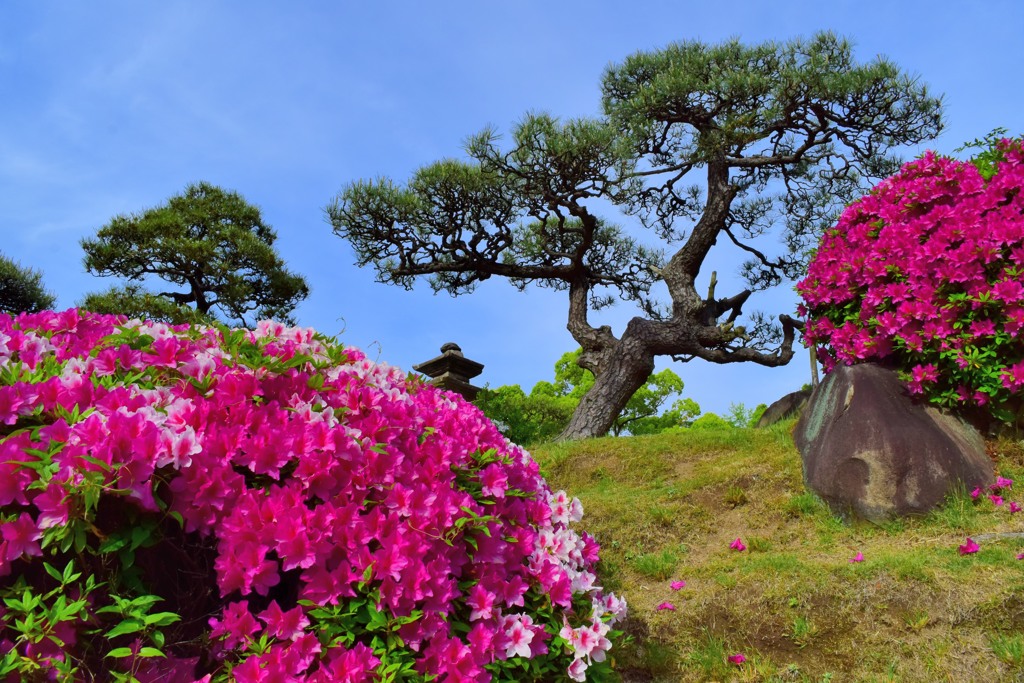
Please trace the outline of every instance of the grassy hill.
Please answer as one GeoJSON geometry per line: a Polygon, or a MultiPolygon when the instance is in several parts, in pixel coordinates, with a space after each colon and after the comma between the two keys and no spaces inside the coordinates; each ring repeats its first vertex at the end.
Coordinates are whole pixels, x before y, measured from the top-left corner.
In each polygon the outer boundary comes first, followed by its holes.
{"type": "Polygon", "coordinates": [[[792,421],[764,430],[730,428],[535,446],[532,450],[553,489],[563,488],[581,499],[586,512],[581,527],[596,537],[602,546],[601,583],[629,600],[630,616],[625,626],[632,640],[619,650],[616,661],[625,681],[1001,681],[1024,680],[1024,559],[1024,512],[1011,514],[1009,501],[1024,503],[1024,446],[1008,440],[989,445],[999,473],[1018,482],[998,508],[985,494],[974,500],[964,490],[929,516],[892,522],[883,526],[841,520],[803,487],[799,455],[792,444],[792,421]],[[979,552],[962,556],[958,550],[969,535],[980,544],[979,552]],[[747,546],[743,552],[729,548],[737,537],[747,546]],[[741,665],[726,660],[737,653],[747,657],[741,665]],[[672,581],[686,581],[684,589],[671,590],[672,581]],[[676,609],[657,609],[667,601],[676,609]],[[851,562],[861,552],[864,561],[851,562]]]}

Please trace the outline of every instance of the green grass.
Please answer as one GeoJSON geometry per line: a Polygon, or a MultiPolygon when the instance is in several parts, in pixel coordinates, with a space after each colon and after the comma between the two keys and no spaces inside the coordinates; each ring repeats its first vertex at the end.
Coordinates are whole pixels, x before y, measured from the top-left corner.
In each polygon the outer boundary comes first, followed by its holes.
{"type": "MultiPolygon", "coordinates": [[[[1020,531],[1024,518],[959,489],[930,515],[878,524],[845,521],[803,486],[800,460],[791,441],[792,422],[768,429],[708,429],[646,437],[614,438],[535,446],[534,454],[551,486],[581,498],[586,514],[580,528],[594,535],[602,546],[599,583],[629,600],[631,614],[624,627],[632,639],[614,652],[625,681],[897,681],[912,683],[936,681],[1015,680],[1024,670],[1024,561],[1015,560],[1024,540],[1004,534],[1020,531]],[[982,537],[980,553],[962,556],[957,549],[968,536],[982,537]],[[668,584],[683,578],[688,584],[682,591],[672,592],[668,584]],[[670,599],[677,610],[657,612],[656,605],[670,599]],[[748,546],[742,553],[728,545],[738,536],[748,546]],[[740,666],[726,659],[739,652],[747,658],[740,666]],[[862,552],[863,562],[849,561],[862,552]]],[[[993,445],[999,472],[1024,484],[1024,446],[1012,441],[993,445]]],[[[1024,500],[1011,490],[1006,500],[1024,500]]]]}

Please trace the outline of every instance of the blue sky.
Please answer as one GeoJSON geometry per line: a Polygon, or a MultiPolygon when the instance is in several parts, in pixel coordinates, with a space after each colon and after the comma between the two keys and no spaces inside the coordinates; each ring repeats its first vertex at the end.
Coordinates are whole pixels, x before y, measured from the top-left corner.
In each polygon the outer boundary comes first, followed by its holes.
{"type": "MultiPolygon", "coordinates": [[[[1004,1],[714,2],[489,2],[371,2],[173,1],[157,3],[6,0],[0,9],[0,252],[40,270],[62,309],[115,281],[85,274],[79,243],[116,215],[154,207],[200,179],[234,190],[259,207],[279,236],[277,247],[291,269],[306,277],[313,292],[297,311],[299,321],[367,350],[371,356],[406,369],[437,354],[442,343],[453,340],[485,367],[479,383],[531,385],[552,376],[555,359],[576,346],[566,330],[565,295],[535,288],[521,294],[493,277],[470,296],[433,295],[425,283],[412,292],[375,283],[373,270],[354,268],[351,248],[331,233],[322,209],[347,182],[386,175],[403,182],[415,168],[444,157],[460,157],[463,140],[488,124],[506,132],[526,111],[545,111],[562,118],[599,114],[599,81],[605,67],[635,52],[682,40],[784,40],[829,29],[853,39],[859,61],[883,54],[945,96],[947,128],[929,147],[946,153],[1000,125],[1024,133],[1024,2],[1004,1]]],[[[675,369],[705,411],[724,412],[732,402],[767,403],[809,380],[808,362],[802,352],[787,368],[660,362],[675,369]]],[[[747,305],[774,313],[792,311],[796,300],[786,285],[772,296],[747,305]]],[[[595,318],[620,332],[635,311],[622,304],[595,318]]],[[[725,258],[707,265],[718,271],[722,296],[738,265],[725,258]]],[[[926,149],[906,149],[908,159],[926,149]]]]}

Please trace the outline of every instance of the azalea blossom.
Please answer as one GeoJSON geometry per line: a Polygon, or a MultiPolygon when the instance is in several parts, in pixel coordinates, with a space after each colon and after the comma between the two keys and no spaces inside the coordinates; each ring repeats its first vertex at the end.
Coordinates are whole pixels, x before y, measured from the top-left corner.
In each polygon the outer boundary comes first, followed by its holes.
{"type": "Polygon", "coordinates": [[[740,665],[748,660],[745,655],[741,653],[738,653],[731,655],[727,658],[729,662],[738,665],[740,665]]]}
{"type": "Polygon", "coordinates": [[[670,585],[671,590],[676,591],[680,590],[686,586],[686,583],[683,579],[678,581],[673,581],[670,585]]]}
{"type": "Polygon", "coordinates": [[[737,538],[728,546],[732,549],[740,552],[745,551],[746,547],[743,543],[740,538],[737,538]]]}
{"type": "Polygon", "coordinates": [[[909,392],[951,409],[963,405],[1007,409],[1024,386],[1024,345],[1019,334],[1024,328],[1024,290],[1019,269],[1024,260],[1024,144],[1020,138],[996,142],[998,161],[990,179],[975,164],[928,152],[907,164],[843,211],[833,229],[826,231],[797,289],[804,300],[799,310],[806,316],[805,341],[816,350],[827,373],[836,365],[876,360],[898,368],[909,392]]]}
{"type": "Polygon", "coordinates": [[[851,563],[859,563],[864,561],[864,556],[862,552],[858,552],[855,556],[848,561],[851,563]]]}
{"type": "Polygon", "coordinates": [[[665,601],[656,606],[656,611],[675,611],[676,609],[675,605],[671,602],[665,601]]]}
{"type": "MultiPolygon", "coordinates": [[[[626,602],[599,587],[595,570],[600,549],[595,539],[572,528],[584,514],[579,499],[549,489],[535,460],[524,449],[509,443],[478,409],[451,394],[412,382],[398,369],[368,360],[361,351],[328,340],[307,329],[262,321],[254,331],[178,326],[72,311],[0,316],[0,368],[35,368],[35,374],[7,373],[0,389],[0,423],[16,426],[0,443],[0,575],[9,575],[59,546],[42,547],[43,534],[82,520],[88,544],[99,545],[106,521],[94,526],[96,502],[83,497],[83,480],[100,496],[99,509],[128,510],[132,520],[158,518],[203,541],[221,600],[196,641],[209,642],[219,665],[240,681],[362,682],[379,678],[381,663],[370,647],[326,636],[316,610],[348,609],[355,598],[375,616],[420,615],[394,631],[415,656],[416,675],[454,681],[483,681],[506,657],[544,658],[555,628],[566,624],[574,661],[564,669],[572,680],[584,680],[588,665],[605,660],[612,645],[612,625],[626,616],[626,602]],[[40,470],[10,464],[40,454],[53,460],[40,470]]],[[[58,624],[54,630],[68,656],[102,657],[113,646],[100,639],[78,639],[72,627],[58,624]]],[[[161,674],[185,681],[195,661],[179,654],[161,660],[161,674]]],[[[105,629],[115,616],[95,610],[110,601],[86,603],[82,618],[105,629]]],[[[150,531],[156,544],[170,542],[162,522],[150,531]]],[[[35,644],[16,644],[18,658],[32,658],[35,644]]],[[[157,680],[144,662],[139,680],[157,680]]]]}
{"type": "Polygon", "coordinates": [[[1008,508],[1010,513],[1015,513],[1020,512],[1022,508],[1017,502],[1011,501],[1008,508]]]}

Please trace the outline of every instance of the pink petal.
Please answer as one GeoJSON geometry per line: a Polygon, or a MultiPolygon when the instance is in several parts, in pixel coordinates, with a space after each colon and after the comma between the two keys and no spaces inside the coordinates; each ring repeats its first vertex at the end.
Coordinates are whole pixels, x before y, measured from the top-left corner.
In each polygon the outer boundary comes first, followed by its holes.
{"type": "Polygon", "coordinates": [[[676,607],[670,602],[665,601],[659,604],[656,608],[659,611],[667,610],[670,611],[675,611],[676,607]]]}
{"type": "Polygon", "coordinates": [[[972,539],[968,537],[964,545],[959,546],[959,553],[962,555],[977,553],[980,549],[980,546],[972,539]]]}
{"type": "Polygon", "coordinates": [[[1024,553],[1021,553],[1016,556],[1017,561],[1018,560],[1024,560],[1024,553]]]}
{"type": "Polygon", "coordinates": [[[728,657],[728,661],[735,664],[739,665],[746,661],[745,655],[741,653],[737,653],[728,657]]]}
{"type": "Polygon", "coordinates": [[[675,591],[680,590],[686,586],[686,581],[674,581],[670,584],[670,588],[675,591]]]}
{"type": "Polygon", "coordinates": [[[730,544],[730,548],[741,552],[745,550],[746,546],[742,542],[740,538],[738,538],[730,544]]]}
{"type": "Polygon", "coordinates": [[[858,552],[855,557],[849,560],[850,563],[859,563],[864,561],[864,557],[862,552],[858,552]]]}

